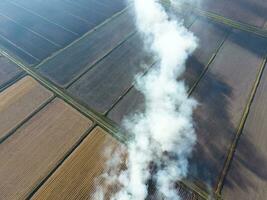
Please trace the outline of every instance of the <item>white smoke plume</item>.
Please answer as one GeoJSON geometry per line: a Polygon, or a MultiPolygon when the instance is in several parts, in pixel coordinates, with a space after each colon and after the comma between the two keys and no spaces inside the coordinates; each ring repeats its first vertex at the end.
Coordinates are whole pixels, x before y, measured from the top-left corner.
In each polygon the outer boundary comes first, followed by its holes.
{"type": "MultiPolygon", "coordinates": [[[[187,88],[183,81],[177,81],[185,71],[185,63],[189,55],[194,51],[197,46],[197,39],[178,21],[169,18],[161,4],[156,0],[132,0],[136,19],[137,28],[150,52],[154,54],[159,61],[158,65],[149,71],[145,76],[138,78],[136,88],[145,96],[145,111],[134,115],[125,119],[123,125],[133,138],[127,145],[127,150],[126,167],[122,170],[115,170],[122,162],[117,160],[121,156],[125,158],[120,151],[110,156],[110,160],[113,157],[116,162],[110,162],[106,173],[102,175],[108,185],[117,183],[118,186],[115,193],[110,198],[114,200],[145,200],[149,195],[149,184],[152,180],[152,184],[156,189],[156,193],[153,199],[162,198],[168,200],[175,200],[179,199],[176,186],[177,181],[186,177],[188,172],[188,159],[196,140],[193,124],[192,113],[197,104],[195,100],[188,97],[187,88]]],[[[95,194],[95,199],[105,199],[105,189],[101,188],[95,194]]]]}

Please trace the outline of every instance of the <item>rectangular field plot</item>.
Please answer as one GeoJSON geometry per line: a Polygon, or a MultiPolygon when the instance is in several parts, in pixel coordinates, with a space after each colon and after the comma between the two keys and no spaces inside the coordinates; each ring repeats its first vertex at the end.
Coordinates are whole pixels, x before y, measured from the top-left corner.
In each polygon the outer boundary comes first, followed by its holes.
{"type": "Polygon", "coordinates": [[[50,172],[57,166],[70,150],[72,148],[78,143],[91,125],[91,121],[66,104],[61,100],[55,99],[21,127],[10,137],[1,144],[0,145],[0,180],[0,199],[25,199],[50,172]]]}
{"type": "Polygon", "coordinates": [[[113,148],[119,145],[118,142],[102,129],[97,127],[89,134],[81,144],[67,159],[57,170],[45,183],[33,197],[33,199],[68,199],[72,200],[77,199],[89,199],[93,194],[95,190],[95,178],[102,174],[105,167],[105,163],[106,159],[104,155],[106,148],[113,148]]]}
{"type": "Polygon", "coordinates": [[[222,196],[224,199],[233,200],[239,199],[246,200],[259,200],[266,199],[267,193],[267,170],[266,172],[267,166],[267,120],[266,116],[267,112],[266,102],[267,96],[267,72],[266,67],[257,90],[256,95],[254,99],[247,119],[235,152],[235,154],[227,176],[222,192],[222,196]]]}
{"type": "Polygon", "coordinates": [[[128,88],[132,85],[135,77],[138,73],[142,73],[144,69],[149,67],[152,65],[153,61],[152,57],[143,50],[143,46],[142,39],[140,39],[139,35],[135,34],[120,46],[110,53],[106,58],[102,60],[93,68],[84,75],[68,89],[71,95],[72,95],[88,106],[94,109],[99,112],[104,113],[116,102],[119,97],[125,93],[128,88]]]}
{"type": "Polygon", "coordinates": [[[0,142],[4,138],[14,129],[19,125],[39,108],[53,96],[51,92],[47,90],[38,83],[33,79],[27,76],[22,79],[6,89],[0,93],[0,103],[1,101],[0,108],[0,142]]]}
{"type": "MultiPolygon", "coordinates": [[[[202,20],[204,19],[199,19],[194,22],[190,29],[195,35],[199,41],[199,46],[192,56],[189,59],[187,63],[186,71],[181,78],[185,80],[190,89],[194,83],[198,78],[206,66],[213,55],[217,50],[222,42],[224,41],[226,37],[229,33],[228,29],[220,25],[212,23],[213,22],[202,20]]],[[[107,116],[119,124],[121,123],[123,117],[134,112],[138,110],[143,109],[143,98],[141,94],[133,88],[110,112],[107,116]]]]}
{"type": "Polygon", "coordinates": [[[214,61],[194,92],[193,96],[198,100],[199,104],[194,116],[195,120],[196,131],[198,139],[190,164],[190,176],[195,178],[215,188],[221,171],[223,167],[229,148],[235,135],[250,93],[264,57],[267,51],[267,41],[263,39],[244,32],[234,30],[222,47],[214,61]]]}
{"type": "Polygon", "coordinates": [[[16,78],[23,73],[21,69],[14,63],[9,60],[5,57],[0,54],[0,90],[7,84],[11,82],[12,80],[16,78]]]}
{"type": "Polygon", "coordinates": [[[58,46],[65,46],[76,38],[76,35],[71,32],[67,31],[59,26],[55,24],[49,22],[38,16],[32,14],[23,9],[22,9],[7,1],[1,1],[0,4],[0,15],[6,16],[8,18],[15,22],[19,26],[25,27],[27,29],[45,38],[58,46]]]}
{"type": "Polygon", "coordinates": [[[267,19],[267,15],[266,8],[267,10],[267,5],[266,1],[260,0],[234,0],[236,1],[228,0],[221,0],[217,1],[211,0],[203,0],[200,4],[200,8],[223,16],[231,19],[262,28],[267,19]]]}
{"type": "Polygon", "coordinates": [[[135,29],[134,23],[130,13],[126,11],[95,31],[91,33],[60,53],[56,56],[48,60],[39,66],[39,71],[45,76],[61,87],[67,87],[76,77],[80,75],[94,64],[99,60],[106,55],[111,51],[120,43],[124,41],[135,29]]]}

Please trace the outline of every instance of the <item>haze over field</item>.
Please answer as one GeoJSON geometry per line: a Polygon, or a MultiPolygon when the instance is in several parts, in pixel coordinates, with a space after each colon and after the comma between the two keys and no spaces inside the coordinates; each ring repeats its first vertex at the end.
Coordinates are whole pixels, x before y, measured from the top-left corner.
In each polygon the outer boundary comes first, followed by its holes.
{"type": "MultiPolygon", "coordinates": [[[[127,150],[126,169],[121,169],[121,164],[125,155],[124,150],[120,149],[115,151],[109,150],[108,158],[113,160],[108,162],[106,172],[100,177],[105,179],[105,186],[114,184],[119,185],[119,190],[110,198],[116,200],[139,200],[154,196],[161,197],[165,199],[179,199],[176,188],[176,181],[187,177],[188,162],[193,146],[196,141],[196,137],[193,125],[192,116],[193,111],[197,104],[195,100],[188,97],[187,88],[183,81],[177,81],[177,78],[181,76],[185,70],[185,63],[189,55],[194,51],[197,46],[197,38],[184,27],[179,19],[175,20],[170,18],[160,3],[156,0],[133,0],[133,5],[137,28],[143,39],[146,47],[159,61],[156,67],[150,70],[145,76],[137,78],[137,84],[134,86],[144,95],[145,101],[145,111],[124,118],[123,127],[134,137],[127,145],[127,150]],[[151,187],[155,187],[157,192],[151,192],[151,187]]],[[[102,187],[98,185],[95,195],[95,199],[105,199],[106,187],[102,187]]]]}

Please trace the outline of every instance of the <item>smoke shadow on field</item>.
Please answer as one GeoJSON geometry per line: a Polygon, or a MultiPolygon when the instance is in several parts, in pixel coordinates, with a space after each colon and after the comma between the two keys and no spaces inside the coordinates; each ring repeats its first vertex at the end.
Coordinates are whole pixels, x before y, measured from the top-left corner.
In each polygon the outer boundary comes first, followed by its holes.
{"type": "MultiPolygon", "coordinates": [[[[233,88],[225,82],[222,78],[208,70],[200,81],[200,86],[197,87],[192,96],[198,100],[199,105],[194,114],[194,120],[197,137],[197,143],[194,148],[192,156],[189,161],[189,174],[188,179],[193,181],[198,180],[208,186],[215,187],[224,164],[230,145],[234,139],[237,127],[232,123],[230,115],[231,115],[230,101],[233,94],[233,88]]],[[[261,163],[262,169],[266,169],[267,165],[262,156],[256,152],[256,147],[252,145],[248,138],[243,138],[243,134],[241,136],[245,143],[244,148],[237,146],[238,149],[243,158],[253,156],[253,162],[251,163],[242,162],[234,172],[235,176],[228,184],[229,187],[233,187],[242,180],[242,184],[243,188],[252,187],[251,182],[244,177],[240,168],[244,167],[261,177],[267,180],[267,172],[254,170],[257,163],[261,163]]],[[[187,63],[186,71],[182,78],[188,86],[192,87],[197,78],[204,69],[205,67],[195,56],[191,56],[187,63]]],[[[136,113],[133,111],[144,110],[144,100],[142,95],[137,90],[133,89],[130,93],[129,100],[131,108],[127,107],[128,103],[124,103],[127,108],[127,113],[136,113]]],[[[151,193],[147,199],[154,199],[158,195],[155,186],[154,178],[148,181],[148,189],[151,193]]],[[[184,193],[185,196],[191,196],[187,193],[184,193]]]]}
{"type": "Polygon", "coordinates": [[[229,172],[228,178],[226,179],[224,187],[230,188],[232,189],[236,187],[240,188],[244,191],[255,190],[257,187],[251,177],[255,176],[263,181],[267,181],[267,170],[266,172],[267,166],[266,155],[259,151],[255,145],[250,142],[250,137],[246,136],[250,134],[244,131],[242,134],[235,153],[234,160],[231,165],[229,172]],[[248,175],[247,171],[253,175],[248,175]]]}
{"type": "MultiPolygon", "coordinates": [[[[224,79],[208,70],[201,81],[199,85],[194,92],[192,96],[198,100],[199,105],[194,114],[194,119],[197,136],[197,144],[196,144],[189,162],[190,163],[188,180],[199,181],[209,187],[210,185],[214,190],[217,183],[227,155],[230,146],[234,139],[237,129],[238,124],[234,124],[232,118],[234,116],[241,118],[242,111],[239,113],[235,113],[231,107],[231,101],[235,101],[233,87],[226,83],[224,79]]],[[[241,137],[242,145],[237,145],[238,154],[234,155],[234,159],[238,160],[238,164],[233,166],[230,179],[226,181],[226,186],[232,188],[237,185],[246,191],[250,187],[254,188],[255,187],[252,182],[244,173],[244,168],[263,180],[267,180],[267,173],[265,170],[267,167],[267,163],[264,157],[257,149],[257,147],[250,142],[249,138],[242,134],[241,137]]],[[[234,37],[229,39],[234,43],[262,58],[266,52],[266,48],[261,48],[265,44],[259,39],[255,44],[255,39],[253,45],[245,39],[249,35],[246,35],[241,42],[234,37]]],[[[195,72],[195,69],[188,68],[187,71],[195,72]]],[[[202,70],[204,66],[198,63],[202,70]]],[[[235,75],[233,74],[231,78],[235,78],[235,75]]]]}
{"type": "MultiPolygon", "coordinates": [[[[193,181],[197,180],[213,188],[215,188],[226,158],[230,146],[234,139],[237,129],[238,124],[233,122],[233,116],[235,116],[240,120],[242,113],[242,109],[238,113],[234,113],[231,102],[236,101],[234,95],[239,94],[234,88],[225,81],[223,77],[212,71],[212,64],[209,69],[202,78],[192,95],[198,101],[199,105],[194,114],[194,120],[197,137],[197,143],[194,148],[192,156],[189,161],[189,174],[188,179],[193,181]]],[[[243,146],[237,145],[238,155],[234,155],[234,160],[240,160],[239,164],[234,169],[234,177],[226,181],[227,187],[233,187],[240,184],[244,190],[253,186],[252,182],[243,174],[241,168],[244,168],[262,179],[267,180],[267,173],[263,170],[267,168],[267,164],[263,155],[258,152],[256,147],[251,143],[249,139],[242,134],[241,137],[243,146]],[[250,163],[247,161],[249,156],[250,163]]],[[[266,41],[261,38],[256,39],[250,34],[238,31],[233,31],[234,36],[228,37],[228,40],[233,43],[261,58],[266,54],[266,41]]],[[[141,111],[145,109],[143,96],[134,88],[123,98],[127,99],[123,104],[123,109],[117,112],[117,115],[124,116],[137,110],[141,111]],[[127,114],[122,112],[127,111],[127,114]]],[[[205,68],[205,65],[198,60],[193,54],[187,62],[186,71],[182,77],[177,80],[184,80],[189,89],[193,85],[205,68]]],[[[147,199],[154,199],[157,194],[152,177],[148,183],[148,188],[151,194],[147,199]]],[[[236,73],[230,75],[229,79],[234,79],[240,75],[236,73]]],[[[222,65],[234,65],[226,59],[222,65]]],[[[240,88],[245,87],[240,84],[240,88]]],[[[247,76],[251,76],[250,72],[247,76]]]]}
{"type": "MultiPolygon", "coordinates": [[[[208,184],[215,185],[216,181],[221,170],[227,153],[227,149],[233,138],[235,129],[230,119],[228,111],[229,110],[228,106],[232,93],[232,88],[228,85],[219,77],[208,70],[195,90],[192,95],[199,103],[198,108],[195,110],[194,115],[195,130],[197,135],[197,142],[194,148],[192,156],[189,162],[189,179],[194,179],[201,180],[201,182],[208,184]]],[[[204,70],[204,66],[197,62],[196,57],[192,68],[189,66],[186,73],[190,73],[189,77],[201,69],[204,70]]],[[[185,80],[188,80],[185,74],[185,80]]]]}

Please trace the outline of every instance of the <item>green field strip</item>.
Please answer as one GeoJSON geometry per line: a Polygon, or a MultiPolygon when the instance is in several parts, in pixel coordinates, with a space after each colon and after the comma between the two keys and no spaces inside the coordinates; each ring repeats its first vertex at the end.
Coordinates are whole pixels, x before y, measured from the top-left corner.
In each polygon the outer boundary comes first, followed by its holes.
{"type": "Polygon", "coordinates": [[[55,52],[50,56],[41,61],[40,63],[35,66],[35,68],[39,68],[42,65],[49,60],[50,60],[62,52],[66,49],[70,47],[78,42],[89,35],[94,32],[101,27],[118,17],[125,12],[131,7],[129,6],[124,9],[118,12],[109,18],[108,18],[103,22],[87,32],[83,35],[72,42],[68,45],[61,49],[55,52]]]}
{"type": "Polygon", "coordinates": [[[266,56],[262,62],[261,66],[257,75],[252,89],[250,93],[250,95],[245,108],[244,109],[242,116],[233,141],[229,148],[227,156],[217,184],[215,193],[219,195],[220,195],[222,190],[225,179],[228,171],[231,165],[239,139],[242,134],[243,129],[245,125],[247,118],[249,114],[250,108],[252,104],[259,85],[260,83],[261,78],[267,62],[267,58],[266,56]]]}
{"type": "MultiPolygon", "coordinates": [[[[17,45],[11,41],[1,34],[0,33],[0,37],[10,44],[12,45],[24,53],[31,57],[35,60],[39,62],[40,60],[31,54],[27,51],[25,50],[21,47],[17,45]]],[[[1,47],[5,49],[9,52],[9,50],[8,50],[0,44],[1,47]]],[[[12,55],[16,57],[18,56],[12,55]]],[[[18,60],[20,60],[19,57],[18,60]]]]}
{"type": "Polygon", "coordinates": [[[18,7],[32,14],[41,18],[46,21],[59,27],[60,27],[66,31],[71,33],[77,36],[79,35],[79,34],[72,31],[68,29],[61,25],[51,21],[51,20],[48,19],[42,16],[37,13],[26,8],[25,7],[18,4],[12,1],[9,1],[9,2],[17,7],[18,7]]]}
{"type": "Polygon", "coordinates": [[[70,87],[79,79],[85,74],[92,69],[100,62],[106,58],[108,56],[115,50],[125,43],[128,40],[136,34],[136,30],[132,32],[126,36],[123,40],[118,42],[118,43],[114,45],[115,47],[111,49],[104,55],[99,59],[95,60],[96,61],[92,64],[84,68],[84,70],[83,70],[68,83],[64,88],[66,88],[66,89],[70,87]]]}
{"type": "Polygon", "coordinates": [[[60,48],[61,46],[62,45],[55,43],[57,42],[54,42],[42,35],[36,32],[29,28],[28,28],[25,26],[21,24],[9,17],[1,13],[0,12],[0,16],[1,16],[8,19],[13,22],[17,25],[27,30],[37,36],[45,40],[55,46],[60,48]]]}
{"type": "Polygon", "coordinates": [[[2,138],[0,140],[0,145],[7,139],[15,133],[21,126],[28,121],[36,114],[40,111],[54,99],[55,99],[55,98],[54,94],[53,96],[49,98],[46,102],[42,103],[38,108],[22,121],[10,131],[2,138]]]}
{"type": "MultiPolygon", "coordinates": [[[[178,11],[184,9],[188,10],[192,10],[196,15],[210,19],[213,21],[227,26],[230,27],[244,31],[256,34],[263,37],[267,37],[267,31],[258,27],[244,23],[233,20],[223,16],[217,14],[209,11],[205,11],[201,9],[194,6],[192,6],[188,4],[185,4],[180,7],[176,7],[173,9],[178,9],[178,11]]],[[[163,0],[164,2],[167,0],[163,0]]]]}
{"type": "Polygon", "coordinates": [[[37,184],[29,194],[25,200],[30,200],[34,195],[42,186],[54,173],[64,162],[79,146],[84,140],[91,132],[97,125],[98,124],[93,123],[89,129],[85,132],[72,148],[70,148],[66,154],[63,157],[57,164],[49,173],[41,182],[37,184]]]}

